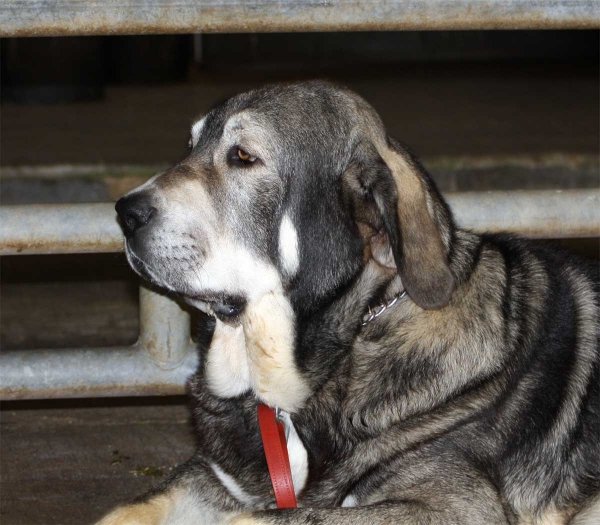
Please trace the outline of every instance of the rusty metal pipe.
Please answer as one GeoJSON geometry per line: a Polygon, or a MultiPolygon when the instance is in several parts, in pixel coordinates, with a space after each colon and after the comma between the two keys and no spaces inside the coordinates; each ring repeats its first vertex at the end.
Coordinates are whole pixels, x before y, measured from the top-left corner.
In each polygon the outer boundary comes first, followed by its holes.
{"type": "Polygon", "coordinates": [[[4,0],[0,5],[0,37],[171,33],[336,31],[412,30],[521,29],[594,29],[600,27],[600,4],[594,0],[457,0],[374,0],[370,1],[348,0],[315,1],[295,0],[270,1],[266,0],[192,0],[185,2],[178,0],[106,0],[94,3],[92,7],[84,0],[4,0]]]}
{"type": "Polygon", "coordinates": [[[0,255],[117,252],[123,249],[123,236],[112,203],[94,203],[92,204],[45,204],[4,206],[0,207],[0,255]]]}
{"type": "Polygon", "coordinates": [[[530,238],[545,238],[549,239],[595,237],[600,236],[600,189],[583,189],[579,190],[552,190],[504,191],[450,193],[446,196],[459,226],[479,232],[514,232],[530,238]]]}
{"type": "Polygon", "coordinates": [[[141,347],[135,345],[131,347],[99,349],[79,349],[4,351],[0,357],[0,400],[105,397],[183,394],[186,379],[195,371],[197,364],[197,352],[189,352],[183,362],[177,368],[165,370],[157,366],[141,347]]]}
{"type": "Polygon", "coordinates": [[[163,370],[171,370],[178,367],[186,358],[191,344],[190,339],[190,316],[173,300],[145,287],[140,287],[140,336],[138,345],[157,366],[163,370]]]}
{"type": "Polygon", "coordinates": [[[117,348],[5,351],[0,356],[0,400],[29,399],[160,395],[183,394],[185,381],[194,371],[197,365],[197,353],[190,338],[190,316],[173,300],[142,286],[140,290],[140,338],[134,346],[117,348]]]}
{"type": "MultiPolygon", "coordinates": [[[[600,233],[600,193],[598,189],[581,189],[577,190],[538,190],[450,193],[446,195],[460,227],[482,232],[510,231],[534,238],[597,237],[600,233]]],[[[0,207],[0,255],[106,252],[121,251],[123,243],[122,235],[111,203],[95,204],[26,205],[0,207]]]]}

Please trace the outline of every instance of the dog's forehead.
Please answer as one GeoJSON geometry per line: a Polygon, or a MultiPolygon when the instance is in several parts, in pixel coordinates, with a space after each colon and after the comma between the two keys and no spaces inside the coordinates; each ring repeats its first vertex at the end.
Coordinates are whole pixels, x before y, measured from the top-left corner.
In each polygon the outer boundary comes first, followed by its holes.
{"type": "Polygon", "coordinates": [[[191,134],[194,145],[202,135],[203,142],[222,136],[224,131],[243,130],[244,126],[255,124],[262,127],[264,131],[284,133],[288,136],[299,135],[307,130],[328,128],[345,132],[355,119],[356,113],[355,95],[335,86],[324,83],[307,82],[288,85],[267,87],[234,96],[212,110],[206,115],[196,120],[191,129],[191,134]]]}

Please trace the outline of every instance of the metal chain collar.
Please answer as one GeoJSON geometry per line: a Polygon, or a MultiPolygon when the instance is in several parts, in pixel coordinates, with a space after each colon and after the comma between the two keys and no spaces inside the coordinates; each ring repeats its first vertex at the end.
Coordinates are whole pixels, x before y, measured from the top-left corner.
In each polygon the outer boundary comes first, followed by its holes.
{"type": "Polygon", "coordinates": [[[366,325],[373,320],[378,317],[384,312],[396,304],[402,298],[407,295],[406,289],[394,297],[386,303],[382,303],[374,309],[369,306],[368,312],[363,319],[362,326],[366,325]]]}

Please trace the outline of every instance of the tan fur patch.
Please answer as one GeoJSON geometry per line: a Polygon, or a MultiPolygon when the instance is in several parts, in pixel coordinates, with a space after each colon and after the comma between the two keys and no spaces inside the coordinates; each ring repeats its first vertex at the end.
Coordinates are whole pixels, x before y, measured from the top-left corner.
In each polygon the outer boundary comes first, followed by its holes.
{"type": "Polygon", "coordinates": [[[407,347],[435,347],[443,340],[450,346],[461,346],[484,349],[480,346],[484,340],[495,342],[502,340],[501,335],[503,324],[501,309],[505,276],[503,260],[499,253],[490,251],[482,254],[479,264],[469,281],[457,289],[450,304],[445,309],[424,311],[411,303],[407,303],[408,317],[402,322],[400,331],[407,347]],[[486,322],[473,322],[482,319],[486,322]]]}
{"type": "Polygon", "coordinates": [[[292,413],[301,407],[310,393],[308,386],[296,366],[294,354],[294,315],[290,302],[281,291],[267,293],[261,298],[248,305],[242,318],[242,322],[250,364],[250,380],[257,395],[268,405],[275,406],[292,413]]]}
{"type": "Polygon", "coordinates": [[[209,388],[216,395],[227,398],[238,396],[251,388],[249,366],[244,333],[242,326],[231,326],[217,320],[215,330],[208,355],[206,367],[206,376],[209,388]]]}
{"type": "Polygon", "coordinates": [[[519,525],[567,525],[574,512],[573,510],[564,510],[548,509],[539,515],[522,517],[519,522],[519,525]]]}
{"type": "Polygon", "coordinates": [[[99,521],[96,525],[160,525],[174,505],[173,497],[168,494],[162,494],[152,498],[146,502],[119,507],[99,521]]]}
{"type": "Polygon", "coordinates": [[[600,521],[600,496],[597,496],[596,498],[586,504],[573,518],[569,525],[597,525],[600,521]]]}

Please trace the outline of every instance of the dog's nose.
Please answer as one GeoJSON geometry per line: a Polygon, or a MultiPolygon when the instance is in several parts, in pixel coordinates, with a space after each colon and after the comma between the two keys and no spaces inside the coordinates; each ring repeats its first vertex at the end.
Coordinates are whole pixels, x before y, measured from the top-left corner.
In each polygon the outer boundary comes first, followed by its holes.
{"type": "Polygon", "coordinates": [[[135,231],[148,224],[157,211],[156,208],[152,207],[145,196],[141,194],[134,194],[134,195],[122,197],[116,204],[115,208],[120,218],[125,235],[129,237],[133,235],[135,231]]]}

